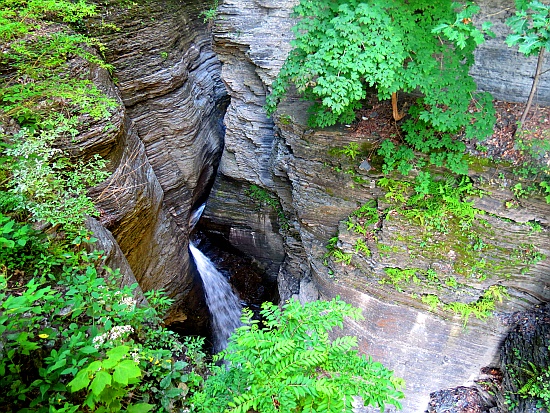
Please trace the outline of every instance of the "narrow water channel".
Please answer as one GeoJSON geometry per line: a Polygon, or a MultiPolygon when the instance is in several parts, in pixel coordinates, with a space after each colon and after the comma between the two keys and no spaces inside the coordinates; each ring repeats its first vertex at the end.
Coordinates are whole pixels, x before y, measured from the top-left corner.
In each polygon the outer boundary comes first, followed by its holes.
{"type": "MultiPolygon", "coordinates": [[[[215,266],[210,259],[203,254],[192,242],[189,243],[189,249],[203,283],[208,308],[211,315],[212,323],[213,349],[216,354],[227,346],[228,339],[235,329],[241,325],[240,319],[242,308],[238,295],[235,293],[228,280],[215,266]]],[[[189,221],[189,225],[191,229],[195,227],[206,205],[204,204],[192,213],[189,221]]]]}

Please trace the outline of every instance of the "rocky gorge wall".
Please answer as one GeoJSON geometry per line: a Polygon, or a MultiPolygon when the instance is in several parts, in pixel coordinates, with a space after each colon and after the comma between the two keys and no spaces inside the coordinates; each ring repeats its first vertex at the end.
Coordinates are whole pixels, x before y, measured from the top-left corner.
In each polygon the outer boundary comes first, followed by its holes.
{"type": "MultiPolygon", "coordinates": [[[[548,260],[533,260],[550,254],[548,241],[549,207],[540,199],[521,201],[513,211],[503,205],[514,197],[507,171],[483,164],[471,172],[473,181],[489,195],[475,199],[478,210],[489,212],[486,242],[494,245],[489,258],[500,264],[491,268],[496,276],[465,277],[459,267],[464,252],[450,247],[454,239],[425,239],[419,226],[392,214],[378,220],[377,239],[364,239],[371,254],[356,254],[358,234],[348,231],[349,216],[360,206],[374,199],[379,213],[388,212],[387,192],[378,187],[379,175],[350,165],[352,175],[328,151],[358,140],[344,128],[312,130],[305,126],[305,108],[300,101],[289,99],[272,120],[266,116],[263,108],[266,95],[290,48],[292,19],[288,16],[296,1],[252,0],[224,0],[213,26],[214,50],[209,28],[198,15],[206,6],[197,2],[169,0],[157,2],[141,1],[118,5],[113,0],[87,29],[106,45],[106,60],[115,66],[113,85],[106,71],[93,72],[97,84],[122,103],[109,124],[90,130],[85,144],[109,159],[113,175],[92,192],[101,211],[100,220],[88,223],[100,237],[100,245],[110,253],[112,266],[124,269],[130,283],[134,274],[143,290],[164,288],[177,303],[166,321],[191,326],[203,331],[209,321],[200,280],[195,279],[188,253],[190,212],[205,200],[213,183],[201,227],[255,260],[271,279],[276,279],[282,301],[295,295],[303,301],[339,296],[363,309],[366,320],[346,325],[346,333],[359,336],[361,350],[395,370],[407,383],[403,412],[424,412],[431,392],[446,387],[468,384],[477,378],[480,368],[496,362],[499,345],[508,329],[507,314],[549,300],[548,260]],[[505,286],[510,296],[498,303],[496,316],[483,321],[471,316],[467,323],[455,313],[420,300],[427,295],[438,295],[444,302],[474,303],[494,287],[505,286]],[[386,268],[402,270],[412,268],[425,275],[430,268],[439,273],[438,285],[396,286],[386,282],[386,268]],[[413,248],[408,235],[445,252],[445,256],[413,248]],[[338,251],[353,257],[348,264],[325,254],[332,238],[338,251]],[[503,263],[518,250],[518,261],[508,268],[503,263]],[[463,284],[458,290],[444,286],[452,278],[463,284]],[[530,231],[529,222],[541,224],[541,232],[530,231]],[[253,184],[265,191],[254,196],[253,184]]],[[[523,99],[528,92],[529,78],[510,69],[505,85],[514,83],[514,88],[503,90],[503,97],[523,99]]],[[[481,86],[490,90],[494,72],[480,73],[486,65],[480,64],[477,76],[481,86]]],[[[372,136],[361,136],[360,143],[372,148],[376,143],[372,136]]],[[[507,4],[486,2],[488,12],[507,4]]],[[[517,61],[508,58],[506,70],[517,61]]],[[[510,51],[500,48],[499,56],[510,51]]]]}
{"type": "Polygon", "coordinates": [[[176,302],[166,321],[184,328],[188,332],[205,332],[209,322],[201,281],[196,278],[188,253],[189,232],[188,221],[192,210],[205,200],[214,179],[223,145],[222,117],[227,103],[227,96],[219,75],[221,66],[211,48],[211,35],[199,15],[205,6],[192,1],[173,1],[120,3],[115,1],[102,4],[101,15],[87,25],[88,32],[105,44],[105,59],[116,68],[113,73],[114,85],[105,71],[98,71],[96,82],[120,101],[120,107],[105,129],[90,131],[100,154],[109,159],[113,173],[108,180],[93,190],[93,196],[101,212],[100,221],[89,223],[100,236],[100,246],[112,252],[112,267],[132,271],[143,290],[164,289],[176,302]]]}
{"type": "MultiPolygon", "coordinates": [[[[297,1],[245,0],[224,0],[213,26],[214,49],[222,63],[222,78],[232,99],[225,116],[226,142],[217,178],[203,218],[204,228],[224,237],[227,242],[253,256],[267,271],[270,277],[277,277],[282,301],[296,295],[302,300],[339,296],[362,309],[366,320],[346,325],[346,333],[359,336],[361,350],[395,370],[407,383],[403,412],[417,413],[426,411],[431,393],[440,389],[471,384],[479,377],[481,368],[497,363],[499,347],[509,327],[507,315],[550,299],[548,256],[550,252],[548,226],[549,206],[541,199],[521,201],[517,209],[505,208],[505,202],[515,197],[510,189],[513,179],[509,171],[495,165],[481,164],[471,171],[472,181],[487,194],[474,200],[477,209],[476,222],[486,222],[487,261],[495,264],[484,270],[475,266],[482,259],[451,246],[469,239],[426,238],[421,226],[391,214],[379,219],[375,238],[364,238],[369,254],[358,254],[356,250],[358,235],[348,230],[349,217],[362,205],[375,200],[378,213],[391,211],[391,204],[378,184],[381,175],[348,164],[344,166],[328,153],[331,148],[342,148],[354,140],[367,150],[376,146],[376,138],[372,136],[351,136],[345,128],[313,130],[305,126],[305,106],[297,100],[289,98],[272,119],[266,117],[263,107],[266,95],[290,48],[291,29],[290,9],[297,1]],[[434,296],[447,303],[475,304],[490,292],[497,293],[503,286],[509,295],[501,301],[496,297],[494,316],[487,318],[470,316],[465,319],[441,305],[431,305],[421,297],[434,296]],[[420,275],[417,282],[396,286],[387,281],[387,269],[407,270],[413,268],[419,275],[431,270],[439,275],[432,285],[420,275]],[[257,185],[278,199],[280,209],[262,206],[246,193],[252,185],[257,185]],[[327,256],[327,245],[332,238],[338,251],[351,256],[350,263],[327,256]],[[460,268],[460,261],[467,258],[473,273],[460,268]],[[533,232],[527,222],[541,225],[541,232],[533,232]],[[451,278],[460,284],[459,288],[448,288],[451,278]],[[535,250],[539,259],[525,258],[535,250]],[[506,264],[515,253],[518,257],[511,265],[506,264]],[[423,243],[414,247],[415,238],[423,243]]],[[[509,100],[523,100],[529,92],[530,82],[528,71],[517,68],[524,62],[505,46],[487,43],[487,48],[478,52],[478,65],[472,70],[481,87],[496,93],[496,97],[509,100]],[[488,62],[500,55],[502,63],[488,62]],[[499,89],[490,83],[498,78],[499,89]]],[[[511,1],[483,2],[484,12],[502,20],[513,5],[511,1]]],[[[545,92],[546,82],[541,88],[538,103],[544,103],[545,92]]]]}
{"type": "MultiPolygon", "coordinates": [[[[479,15],[479,21],[489,21],[494,24],[491,29],[496,35],[478,47],[475,53],[476,61],[471,71],[480,89],[491,92],[496,99],[515,102],[525,102],[529,94],[537,62],[537,56],[526,57],[517,51],[517,47],[512,49],[507,47],[504,42],[510,32],[504,21],[514,15],[515,6],[512,0],[485,0],[476,2],[481,8],[479,15]]],[[[541,76],[533,104],[550,105],[550,76],[541,76]]],[[[550,56],[546,52],[543,69],[550,67],[550,56]]]]}

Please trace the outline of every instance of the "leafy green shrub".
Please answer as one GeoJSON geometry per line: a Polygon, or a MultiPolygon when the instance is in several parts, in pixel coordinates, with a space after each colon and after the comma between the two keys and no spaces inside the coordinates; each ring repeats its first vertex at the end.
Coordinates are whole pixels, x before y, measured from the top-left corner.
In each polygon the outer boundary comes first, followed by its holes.
{"type": "Polygon", "coordinates": [[[353,161],[354,161],[359,154],[360,153],[359,146],[356,142],[351,142],[343,148],[341,149],[341,153],[347,156],[353,161]]]}
{"type": "MultiPolygon", "coordinates": [[[[82,406],[99,411],[146,411],[147,405],[169,408],[185,406],[188,391],[199,384],[201,379],[193,369],[185,353],[185,344],[181,344],[175,335],[161,326],[160,312],[170,305],[171,301],[158,292],[146,293],[149,305],[138,305],[133,295],[136,285],[119,287],[119,271],[107,270],[108,277],[100,277],[98,271],[102,264],[100,251],[89,252],[51,245],[44,238],[42,244],[33,244],[29,240],[25,245],[39,246],[38,250],[24,251],[35,259],[27,262],[23,271],[0,274],[0,384],[5,391],[0,395],[0,404],[16,410],[24,408],[28,411],[46,411],[50,408],[75,410],[82,406]],[[20,285],[27,278],[26,285],[20,285]]],[[[18,242],[5,248],[14,250],[10,256],[2,251],[2,267],[16,261],[18,242]]],[[[74,240],[75,246],[84,240],[89,243],[95,240],[84,237],[74,240]]]]}
{"type": "Polygon", "coordinates": [[[528,56],[539,53],[541,48],[548,47],[548,42],[550,39],[550,6],[538,0],[516,0],[516,13],[505,22],[513,32],[505,39],[508,46],[519,46],[518,51],[528,56]]]}
{"type": "Polygon", "coordinates": [[[13,136],[12,144],[4,152],[7,158],[5,162],[11,173],[10,180],[4,185],[13,197],[12,210],[28,212],[34,221],[42,221],[55,225],[62,225],[66,231],[76,234],[83,224],[86,215],[98,216],[98,212],[92,202],[87,195],[87,188],[95,185],[107,178],[109,174],[104,169],[106,162],[97,156],[87,162],[82,160],[72,161],[59,149],[53,147],[54,142],[62,133],[62,127],[52,130],[31,134],[25,129],[13,136]]]}
{"type": "Polygon", "coordinates": [[[203,19],[204,24],[205,23],[212,24],[212,23],[215,19],[217,16],[218,12],[219,2],[218,0],[214,0],[210,8],[201,12],[200,15],[203,19]]]}
{"type": "MultiPolygon", "coordinates": [[[[506,287],[499,285],[492,285],[485,290],[477,300],[467,303],[458,301],[454,301],[445,303],[435,294],[428,293],[421,296],[421,301],[430,307],[430,311],[434,311],[438,308],[455,313],[463,320],[465,326],[472,315],[479,319],[486,319],[491,316],[496,307],[496,302],[502,302],[503,298],[508,297],[506,287]]],[[[393,283],[397,291],[402,291],[398,283],[408,282],[411,277],[417,285],[425,281],[416,275],[427,275],[426,272],[416,268],[402,270],[397,268],[387,268],[385,270],[388,275],[388,280],[382,280],[382,283],[393,283]]],[[[453,288],[458,287],[457,281],[453,278],[447,280],[445,284],[453,288]]]]}
{"type": "Polygon", "coordinates": [[[98,90],[92,82],[86,78],[85,74],[66,76],[72,71],[66,64],[68,60],[77,57],[104,68],[112,69],[93,51],[93,47],[103,48],[98,42],[83,35],[72,32],[66,27],[50,24],[61,21],[72,23],[80,22],[84,18],[95,14],[95,6],[87,3],[83,0],[77,2],[44,0],[24,1],[14,0],[0,4],[0,20],[2,28],[0,35],[3,51],[0,61],[0,67],[5,74],[0,92],[0,115],[13,117],[22,126],[28,128],[31,133],[40,129],[50,129],[59,125],[71,126],[74,135],[76,126],[86,122],[78,116],[87,115],[96,120],[109,116],[109,110],[116,106],[116,102],[98,90]]]}
{"type": "Polygon", "coordinates": [[[47,20],[52,21],[60,21],[74,23],[78,22],[87,17],[95,15],[95,5],[82,0],[77,1],[61,0],[34,0],[30,1],[22,0],[11,0],[9,1],[3,1],[0,5],[0,40],[9,40],[23,35],[35,29],[40,28],[42,22],[47,20]]]}
{"type": "Polygon", "coordinates": [[[338,0],[315,2],[303,0],[294,9],[295,16],[300,19],[294,29],[296,37],[291,52],[273,85],[273,91],[267,102],[268,113],[272,113],[292,82],[301,95],[315,102],[309,122],[313,126],[324,127],[338,122],[349,123],[355,119],[355,110],[360,107],[369,87],[375,87],[381,101],[401,90],[408,92],[420,91],[423,95],[410,110],[410,119],[403,124],[406,143],[417,150],[437,153],[431,161],[438,164],[446,161],[451,169],[463,170],[463,164],[460,160],[464,146],[454,141],[453,135],[462,131],[467,139],[482,139],[492,133],[494,114],[490,94],[476,94],[476,84],[468,73],[473,61],[473,50],[482,40],[490,25],[484,24],[481,32],[472,24],[472,17],[480,8],[469,2],[464,5],[447,0],[438,2],[424,0],[412,2],[392,1],[382,3],[374,1],[338,0]],[[450,152],[451,156],[441,153],[450,152]]]}
{"type": "Polygon", "coordinates": [[[3,248],[0,251],[2,261],[7,261],[3,256],[6,252],[15,249],[16,247],[25,247],[27,243],[31,238],[34,232],[29,224],[21,224],[11,219],[11,218],[0,213],[0,224],[2,227],[0,230],[0,244],[3,248]]]}
{"type": "Polygon", "coordinates": [[[98,214],[86,191],[107,177],[106,162],[96,155],[86,160],[76,159],[59,149],[69,140],[75,141],[90,124],[107,120],[117,104],[89,80],[89,73],[76,70],[69,60],[77,58],[110,70],[93,49],[98,43],[80,34],[75,34],[59,22],[76,22],[95,13],[95,7],[83,1],[11,0],[0,3],[0,70],[3,74],[0,92],[0,122],[11,127],[2,129],[0,136],[0,341],[0,405],[8,411],[43,412],[74,412],[78,411],[121,412],[173,411],[187,407],[188,394],[203,380],[198,374],[204,367],[201,340],[181,340],[162,325],[161,315],[173,303],[161,292],[150,291],[144,295],[148,303],[138,304],[133,292],[137,285],[120,286],[120,272],[103,266],[103,251],[93,250],[94,239],[84,227],[85,216],[98,214]],[[56,230],[47,235],[32,228],[31,222],[54,225],[56,230]],[[193,360],[185,353],[192,348],[193,360]],[[194,361],[202,363],[195,370],[194,361]]]}
{"type": "Polygon", "coordinates": [[[540,189],[544,191],[543,193],[545,197],[546,202],[550,204],[550,183],[546,181],[544,181],[540,183],[540,189]]]}
{"type": "Polygon", "coordinates": [[[521,398],[534,398],[537,402],[536,407],[541,408],[550,409],[550,367],[544,368],[538,368],[532,363],[530,363],[530,372],[531,378],[524,384],[520,387],[517,393],[521,398]]]}
{"type": "Polygon", "coordinates": [[[324,265],[329,265],[327,260],[330,256],[336,263],[343,263],[347,265],[351,265],[352,254],[343,252],[337,245],[338,239],[337,235],[336,237],[331,238],[328,243],[326,247],[328,252],[323,256],[324,260],[324,265]]]}
{"type": "Polygon", "coordinates": [[[51,22],[76,22],[95,13],[95,7],[82,0],[77,2],[41,0],[25,1],[14,0],[0,4],[0,20],[13,29],[10,36],[0,30],[3,54],[0,58],[0,68],[5,75],[0,88],[0,121],[8,125],[13,119],[21,128],[10,128],[0,134],[2,154],[0,192],[0,210],[5,213],[16,212],[32,221],[39,221],[56,226],[63,226],[63,230],[73,236],[77,235],[87,215],[98,215],[97,211],[87,196],[87,188],[96,185],[109,175],[105,170],[106,162],[96,155],[87,161],[74,159],[58,148],[69,139],[73,139],[91,123],[109,118],[117,102],[98,89],[87,77],[86,73],[75,74],[68,61],[77,57],[105,68],[111,68],[92,50],[98,43],[81,34],[70,32],[68,28],[51,22]]]}
{"type": "Polygon", "coordinates": [[[223,364],[213,368],[213,375],[206,380],[203,392],[195,394],[195,410],[216,413],[224,412],[246,413],[252,409],[261,413],[278,412],[351,412],[355,396],[361,396],[365,405],[373,405],[383,409],[386,404],[400,407],[402,380],[394,377],[392,372],[379,363],[357,353],[357,338],[348,336],[330,339],[329,332],[336,326],[342,327],[345,316],[356,320],[362,318],[359,310],[337,299],[328,302],[318,301],[302,305],[294,299],[281,308],[266,302],[262,307],[264,326],[252,318],[252,312],[245,310],[242,318],[243,324],[230,339],[227,349],[218,355],[217,360],[224,360],[223,364]]]}
{"type": "Polygon", "coordinates": [[[514,166],[514,173],[522,177],[531,180],[542,180],[544,185],[544,180],[550,181],[550,166],[545,158],[550,149],[550,132],[541,132],[537,126],[529,129],[523,128],[515,133],[515,148],[521,152],[522,159],[520,164],[514,166]]]}
{"type": "Polygon", "coordinates": [[[464,325],[468,322],[469,318],[472,314],[479,319],[486,319],[491,316],[496,307],[496,302],[502,302],[503,298],[507,296],[507,291],[506,287],[499,285],[492,285],[484,291],[480,298],[474,302],[467,303],[457,302],[452,302],[444,304],[443,308],[454,312],[464,319],[464,325]]]}
{"type": "Polygon", "coordinates": [[[417,273],[422,272],[415,268],[411,268],[403,269],[397,268],[389,267],[384,269],[387,276],[378,282],[381,284],[392,284],[396,290],[401,292],[403,291],[399,285],[403,283],[408,283],[412,280],[416,284],[420,284],[421,280],[418,278],[417,273]]]}
{"type": "MultiPolygon", "coordinates": [[[[95,360],[77,373],[73,380],[67,384],[72,392],[77,392],[83,389],[89,390],[83,404],[94,411],[97,403],[105,404],[106,408],[101,410],[106,411],[117,412],[122,410],[121,400],[126,394],[127,390],[125,389],[128,385],[137,383],[142,373],[135,360],[126,358],[129,354],[130,346],[121,345],[106,351],[106,358],[102,360],[95,360]]],[[[153,406],[143,403],[129,406],[128,405],[127,412],[149,411],[153,406]]]]}
{"type": "Polygon", "coordinates": [[[68,59],[78,56],[93,64],[109,69],[112,68],[91,51],[91,46],[97,43],[82,35],[59,31],[42,35],[34,35],[29,39],[14,41],[4,46],[5,51],[0,58],[0,67],[10,75],[0,90],[0,114],[2,118],[10,117],[14,119],[31,134],[41,130],[50,130],[56,128],[65,136],[73,138],[84,126],[92,121],[108,118],[117,104],[115,100],[108,97],[88,79],[67,75],[70,70],[67,64],[68,59]]]}

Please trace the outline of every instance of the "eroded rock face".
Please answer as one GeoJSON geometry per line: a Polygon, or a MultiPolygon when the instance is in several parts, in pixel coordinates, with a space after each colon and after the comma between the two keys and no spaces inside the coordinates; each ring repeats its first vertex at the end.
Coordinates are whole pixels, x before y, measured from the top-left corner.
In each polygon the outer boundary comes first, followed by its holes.
{"type": "Polygon", "coordinates": [[[202,222],[202,226],[208,228],[208,232],[238,248],[241,252],[256,259],[264,269],[271,281],[275,280],[280,266],[284,258],[284,250],[283,241],[278,233],[279,227],[276,214],[273,210],[260,206],[245,193],[249,185],[243,185],[236,181],[230,180],[222,175],[216,180],[202,222]]]}
{"type": "MultiPolygon", "coordinates": [[[[479,21],[489,21],[493,23],[491,30],[496,34],[495,38],[491,38],[477,48],[475,53],[476,61],[470,72],[475,78],[480,89],[491,92],[496,99],[515,102],[525,102],[529,94],[537,62],[537,56],[526,57],[517,51],[517,47],[508,48],[504,41],[511,31],[505,23],[508,18],[514,15],[515,6],[513,0],[484,0],[476,3],[481,7],[479,15],[479,21]]],[[[544,106],[550,105],[550,76],[542,76],[539,83],[536,96],[533,102],[544,106]]],[[[550,64],[550,55],[546,53],[543,67],[548,68],[550,64]]]]}
{"type": "MultiPolygon", "coordinates": [[[[104,264],[113,269],[119,269],[121,276],[119,282],[123,285],[131,285],[138,282],[123,250],[109,229],[117,218],[132,214],[136,211],[131,211],[135,203],[127,204],[126,208],[118,208],[120,201],[134,189],[131,185],[125,186],[124,179],[119,179],[130,159],[135,159],[141,148],[133,146],[138,141],[132,141],[133,135],[127,131],[131,126],[118,91],[113,83],[107,70],[91,64],[80,58],[74,58],[69,62],[73,76],[86,74],[94,84],[110,98],[114,99],[119,105],[111,111],[111,116],[107,119],[87,119],[86,127],[76,136],[76,140],[59,143],[72,156],[86,159],[98,154],[109,161],[109,168],[114,172],[107,181],[92,189],[90,193],[101,213],[100,220],[88,216],[85,224],[98,240],[90,248],[104,251],[104,264]],[[135,154],[132,158],[128,156],[128,151],[135,154]]],[[[135,167],[135,173],[130,174],[129,179],[134,178],[139,173],[141,179],[137,179],[142,186],[154,187],[156,182],[147,162],[141,159],[142,165],[135,167]],[[149,184],[147,179],[153,179],[149,184]]],[[[139,302],[144,303],[145,299],[142,288],[138,286],[134,293],[139,302]]],[[[152,214],[156,213],[156,209],[152,209],[152,214]]]]}
{"type": "Polygon", "coordinates": [[[215,22],[213,29],[215,40],[215,50],[222,63],[222,76],[232,100],[224,119],[226,130],[226,141],[220,169],[223,174],[237,180],[243,180],[273,187],[272,159],[275,142],[272,119],[267,119],[264,108],[267,88],[274,80],[290,49],[289,40],[291,36],[290,29],[293,23],[289,18],[289,10],[298,2],[294,0],[277,1],[272,0],[244,1],[228,0],[221,5],[219,18],[215,22]]]}
{"type": "MultiPolygon", "coordinates": [[[[475,255],[476,241],[469,239],[467,229],[452,231],[444,235],[396,212],[398,203],[392,203],[390,194],[399,192],[382,188],[375,169],[365,173],[351,162],[328,155],[330,148],[344,148],[353,138],[343,129],[312,131],[303,126],[303,118],[298,117],[296,103],[280,107],[276,117],[293,120],[288,126],[278,122],[280,133],[295,156],[287,161],[301,238],[310,265],[312,281],[323,298],[338,296],[364,310],[365,321],[348,323],[344,333],[359,336],[361,350],[387,365],[407,382],[404,411],[419,412],[426,410],[430,393],[439,389],[473,384],[482,367],[496,364],[499,346],[509,327],[502,319],[508,312],[527,308],[550,299],[549,274],[550,237],[547,228],[535,233],[527,221],[546,223],[550,208],[542,199],[531,198],[515,210],[517,222],[498,212],[513,195],[504,169],[497,170],[488,166],[475,168],[470,177],[486,192],[481,198],[474,197],[478,212],[473,224],[484,243],[481,247],[483,254],[475,255]],[[490,317],[469,315],[465,318],[441,305],[431,307],[428,297],[434,297],[451,306],[456,302],[456,308],[479,301],[489,291],[497,292],[502,286],[506,287],[507,297],[495,300],[496,309],[490,317]],[[379,212],[370,227],[374,232],[363,232],[368,217],[355,217],[354,212],[370,201],[379,212]],[[337,238],[333,245],[342,255],[326,256],[326,246],[336,234],[337,238]],[[407,281],[391,281],[388,270],[395,270],[396,277],[409,277],[407,281]],[[360,232],[355,224],[362,225],[360,232]],[[412,273],[401,272],[412,269],[412,273]]],[[[368,152],[369,139],[366,135],[358,140],[368,152]]]]}
{"type": "Polygon", "coordinates": [[[189,217],[193,208],[204,201],[213,182],[223,144],[223,126],[221,120],[227,103],[225,89],[219,77],[220,64],[211,50],[211,35],[199,14],[205,6],[191,1],[172,1],[150,2],[142,1],[120,6],[114,2],[103,10],[101,20],[117,26],[117,30],[111,32],[96,19],[88,29],[106,45],[106,60],[116,68],[113,73],[123,110],[112,126],[117,132],[109,144],[104,144],[101,153],[112,160],[113,175],[93,192],[102,211],[101,222],[113,234],[143,290],[163,289],[177,302],[168,317],[167,322],[183,322],[197,331],[204,330],[208,320],[201,284],[197,279],[188,255],[189,217]]]}
{"type": "Polygon", "coordinates": [[[289,18],[289,12],[296,1],[243,1],[229,0],[220,5],[219,16],[213,26],[215,50],[222,64],[222,77],[231,99],[224,121],[226,129],[224,153],[220,165],[220,174],[204,215],[205,226],[217,234],[223,233],[227,241],[244,252],[253,256],[267,272],[268,277],[277,277],[287,280],[279,285],[282,300],[299,291],[300,278],[295,275],[307,271],[301,246],[295,239],[297,233],[292,227],[282,235],[278,231],[278,212],[268,208],[259,208],[258,202],[245,195],[251,184],[259,185],[278,197],[282,210],[291,213],[292,198],[285,171],[279,168],[279,160],[287,155],[287,147],[274,133],[273,120],[267,117],[264,109],[267,86],[272,83],[290,48],[289,42],[292,22],[289,18]]]}
{"type": "MultiPolygon", "coordinates": [[[[361,350],[394,370],[407,382],[403,411],[417,413],[427,409],[431,393],[441,389],[469,385],[478,377],[481,368],[497,362],[499,346],[509,327],[500,316],[548,300],[549,264],[543,257],[550,255],[547,222],[550,210],[541,198],[512,211],[504,203],[513,197],[506,175],[502,181],[492,179],[500,173],[487,165],[472,171],[472,179],[491,194],[476,200],[476,207],[497,216],[487,219],[489,241],[496,245],[487,259],[500,263],[517,253],[517,261],[509,265],[494,265],[486,275],[464,276],[457,265],[464,252],[453,248],[453,240],[426,239],[437,253],[424,253],[421,248],[408,248],[401,234],[423,239],[422,227],[390,215],[379,219],[378,240],[364,238],[370,254],[356,252],[358,234],[348,233],[347,218],[360,206],[374,199],[380,211],[391,212],[384,191],[377,185],[380,175],[350,166],[351,172],[335,164],[328,151],[358,141],[342,128],[311,130],[305,126],[305,106],[291,98],[275,115],[275,129],[263,111],[265,95],[282,64],[291,36],[290,7],[295,3],[246,0],[227,0],[221,6],[214,27],[215,49],[223,63],[222,77],[227,86],[232,102],[225,119],[227,141],[220,168],[220,177],[206,211],[207,229],[224,234],[228,242],[238,242],[230,236],[237,231],[244,250],[265,261],[265,255],[248,247],[257,239],[280,239],[284,246],[284,258],[280,264],[278,277],[281,299],[295,295],[305,300],[338,296],[363,309],[365,321],[348,323],[344,333],[359,336],[361,350]],[[504,285],[510,295],[501,303],[495,298],[496,315],[483,320],[469,316],[467,323],[455,313],[421,300],[423,296],[435,295],[443,302],[475,303],[488,291],[499,291],[504,285]],[[441,278],[440,286],[433,285],[427,290],[414,289],[414,283],[400,290],[384,282],[387,268],[406,269],[410,267],[437,272],[441,278]],[[244,194],[250,184],[256,184],[278,197],[289,224],[277,227],[271,210],[260,210],[262,219],[257,219],[258,209],[244,194]],[[353,258],[348,265],[326,255],[326,245],[334,236],[335,246],[353,258]],[[453,290],[444,282],[451,278],[466,285],[453,290]],[[543,225],[541,232],[531,232],[528,221],[543,225]],[[379,241],[389,244],[390,252],[379,247],[379,241]]],[[[375,139],[363,136],[358,143],[373,147],[375,139]]],[[[521,79],[523,98],[529,78],[521,79]]],[[[514,53],[501,44],[499,53],[514,53]]],[[[501,96],[513,101],[514,95],[501,96]]],[[[484,222],[480,215],[475,222],[484,222]]]]}
{"type": "Polygon", "coordinates": [[[506,398],[511,399],[515,406],[509,410],[515,413],[533,413],[547,410],[539,406],[549,406],[537,398],[529,397],[530,393],[541,393],[534,391],[533,384],[537,383],[540,389],[542,383],[547,383],[547,378],[544,374],[550,367],[550,305],[537,306],[529,311],[514,313],[507,319],[513,325],[503,344],[500,355],[499,366],[503,374],[503,383],[497,398],[498,405],[503,412],[507,410],[506,398]]]}

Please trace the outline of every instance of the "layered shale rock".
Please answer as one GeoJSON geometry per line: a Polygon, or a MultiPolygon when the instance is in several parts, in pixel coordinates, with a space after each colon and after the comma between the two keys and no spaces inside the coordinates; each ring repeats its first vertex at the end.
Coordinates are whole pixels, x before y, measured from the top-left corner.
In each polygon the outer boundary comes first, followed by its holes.
{"type": "MultiPolygon", "coordinates": [[[[392,213],[390,190],[380,188],[379,164],[372,169],[331,156],[351,142],[358,142],[364,152],[373,153],[378,143],[376,136],[353,137],[343,128],[312,130],[305,126],[306,106],[291,98],[280,108],[273,120],[266,118],[263,108],[265,96],[289,49],[291,6],[296,3],[253,0],[226,0],[220,7],[214,26],[214,44],[223,66],[222,76],[232,100],[226,118],[226,144],[221,163],[219,178],[206,211],[207,228],[219,234],[272,268],[282,257],[272,260],[250,245],[284,245],[284,256],[279,267],[278,280],[282,300],[295,295],[305,300],[338,295],[362,309],[366,320],[347,324],[345,333],[359,336],[361,350],[396,371],[407,383],[403,412],[421,412],[427,410],[430,393],[446,388],[469,385],[478,377],[481,368],[497,363],[499,346],[509,327],[503,320],[508,313],[530,307],[550,298],[548,256],[550,252],[548,225],[549,208],[542,198],[520,203],[511,209],[505,204],[515,197],[510,188],[514,178],[506,171],[482,162],[472,169],[471,180],[486,195],[472,198],[479,210],[473,222],[482,231],[479,239],[469,239],[466,232],[451,231],[451,235],[425,234],[420,223],[392,213]],[[285,219],[270,208],[259,208],[248,196],[251,185],[258,185],[269,194],[276,195],[285,219]],[[353,230],[358,221],[354,211],[372,201],[378,216],[366,236],[353,230]],[[408,282],[392,281],[391,274],[401,274],[408,282]],[[492,305],[495,309],[484,312],[478,309],[492,305]],[[475,255],[481,249],[486,255],[475,255]]],[[[516,53],[500,44],[499,54],[516,53]]],[[[530,79],[524,75],[521,88],[524,93],[530,79]]]]}
{"type": "MultiPolygon", "coordinates": [[[[404,215],[392,199],[399,191],[383,187],[375,168],[367,172],[345,158],[330,156],[330,148],[343,148],[353,139],[347,131],[338,129],[311,131],[304,127],[294,104],[279,108],[278,118],[292,116],[292,124],[278,126],[295,157],[287,161],[302,244],[307,254],[313,281],[322,297],[330,298],[338,295],[363,310],[366,320],[347,324],[345,333],[359,336],[361,350],[387,365],[407,382],[404,411],[417,412],[426,410],[430,394],[438,389],[472,384],[482,368],[497,363],[499,346],[510,326],[504,320],[511,311],[527,309],[550,299],[550,264],[547,258],[550,254],[550,237],[546,223],[550,208],[542,198],[533,198],[516,208],[517,221],[497,213],[513,195],[505,169],[483,166],[471,172],[471,179],[485,191],[481,198],[471,197],[478,209],[472,224],[473,231],[450,228],[448,233],[430,229],[422,221],[404,215]],[[368,225],[371,216],[356,213],[363,205],[371,205],[375,219],[368,225]],[[494,300],[487,312],[481,311],[492,293],[494,300]],[[540,232],[534,231],[529,222],[542,224],[540,232]]],[[[368,146],[376,144],[376,137],[363,136],[358,140],[369,153],[368,146]]],[[[390,175],[397,185],[402,176],[390,175]]]]}
{"type": "Polygon", "coordinates": [[[167,322],[183,322],[199,331],[208,321],[201,285],[195,278],[187,249],[189,233],[188,222],[192,208],[204,201],[213,182],[223,144],[223,127],[221,121],[226,104],[225,90],[219,76],[220,64],[211,50],[211,38],[207,27],[198,16],[205,6],[191,2],[170,1],[152,2],[141,1],[120,5],[117,1],[104,7],[101,17],[90,23],[88,30],[106,45],[106,60],[115,67],[113,77],[120,95],[121,113],[110,124],[112,141],[102,143],[101,154],[111,159],[114,174],[93,192],[102,211],[101,222],[114,236],[143,290],[163,289],[177,302],[168,317],[167,322]]]}
{"type": "Polygon", "coordinates": [[[291,211],[292,196],[284,170],[276,171],[279,159],[286,156],[287,148],[274,134],[273,121],[266,116],[264,108],[267,88],[273,81],[289,50],[290,28],[289,11],[296,1],[279,1],[267,0],[246,2],[230,0],[224,1],[213,27],[215,50],[222,64],[222,77],[231,99],[224,121],[226,129],[224,153],[220,165],[221,178],[217,181],[202,222],[214,232],[224,234],[228,242],[255,258],[266,269],[268,278],[278,277],[288,281],[280,283],[281,298],[286,299],[299,291],[299,278],[295,275],[307,270],[300,244],[295,242],[296,232],[291,228],[283,234],[279,234],[278,212],[268,208],[258,208],[259,204],[245,194],[252,184],[258,185],[279,198],[281,210],[291,211]],[[276,251],[273,255],[268,251],[276,251]]]}
{"type": "MultiPolygon", "coordinates": [[[[472,68],[471,73],[477,81],[478,87],[482,90],[491,92],[496,99],[515,102],[525,102],[529,94],[537,62],[537,56],[526,57],[517,51],[517,47],[508,48],[504,42],[506,38],[510,33],[510,29],[505,23],[508,18],[514,15],[514,3],[510,0],[484,0],[476,3],[482,8],[477,19],[479,22],[488,21],[494,24],[491,29],[497,36],[490,38],[478,47],[475,52],[476,62],[472,68]]],[[[546,106],[550,105],[550,76],[541,76],[534,103],[546,106]]],[[[550,55],[546,53],[543,67],[548,68],[550,64],[550,55]]]]}

